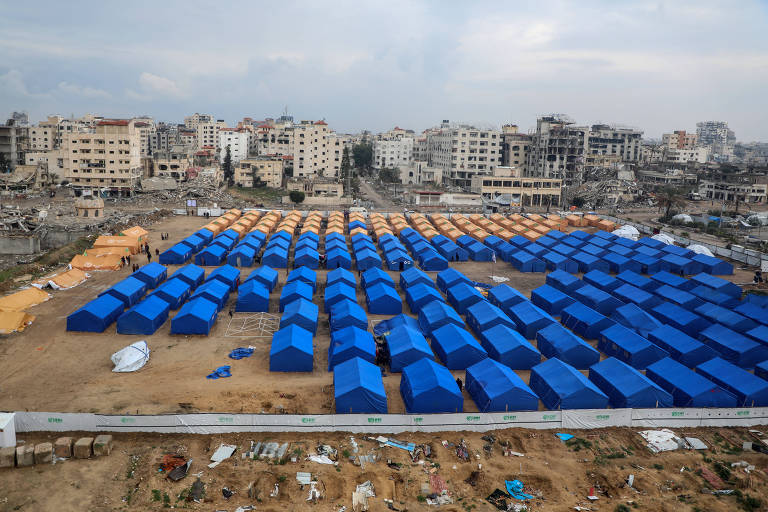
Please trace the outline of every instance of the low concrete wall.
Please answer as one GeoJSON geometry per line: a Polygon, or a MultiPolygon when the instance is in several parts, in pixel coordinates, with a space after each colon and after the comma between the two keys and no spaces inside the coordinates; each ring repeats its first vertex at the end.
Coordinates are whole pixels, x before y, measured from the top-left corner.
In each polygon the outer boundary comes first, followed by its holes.
{"type": "Polygon", "coordinates": [[[40,240],[34,235],[28,236],[15,236],[11,237],[7,236],[0,236],[0,254],[11,254],[18,255],[33,254],[41,251],[41,247],[40,240]]]}
{"type": "Polygon", "coordinates": [[[44,250],[55,249],[75,241],[80,238],[93,233],[86,230],[78,231],[49,230],[41,237],[40,244],[40,249],[44,250]]]}

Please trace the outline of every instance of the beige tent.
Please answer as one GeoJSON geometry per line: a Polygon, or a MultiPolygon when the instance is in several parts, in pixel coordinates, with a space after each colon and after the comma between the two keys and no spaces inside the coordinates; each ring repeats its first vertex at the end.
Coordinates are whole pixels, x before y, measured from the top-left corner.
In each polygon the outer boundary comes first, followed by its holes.
{"type": "Polygon", "coordinates": [[[0,310],[7,311],[23,311],[23,310],[46,301],[50,298],[50,294],[33,287],[12,294],[4,297],[0,298],[0,310]]]}
{"type": "Polygon", "coordinates": [[[69,264],[72,268],[84,271],[97,270],[119,270],[122,264],[121,260],[121,256],[112,254],[97,256],[83,255],[76,255],[69,264]]]}
{"type": "Polygon", "coordinates": [[[64,290],[75,287],[85,281],[89,276],[84,271],[74,268],[54,276],[43,278],[31,284],[37,288],[43,288],[47,286],[57,290],[64,290]]]}
{"type": "Polygon", "coordinates": [[[139,243],[137,239],[133,237],[123,236],[99,236],[96,240],[93,245],[94,248],[106,248],[110,247],[127,248],[131,251],[131,254],[136,254],[139,250],[139,243]]]}
{"type": "Polygon", "coordinates": [[[20,332],[22,331],[35,320],[35,316],[34,316],[22,311],[0,311],[0,334],[9,334],[13,332],[20,332]]]}
{"type": "Polygon", "coordinates": [[[147,241],[149,237],[149,232],[139,226],[135,226],[122,231],[122,235],[135,238],[140,241],[147,241]]]}

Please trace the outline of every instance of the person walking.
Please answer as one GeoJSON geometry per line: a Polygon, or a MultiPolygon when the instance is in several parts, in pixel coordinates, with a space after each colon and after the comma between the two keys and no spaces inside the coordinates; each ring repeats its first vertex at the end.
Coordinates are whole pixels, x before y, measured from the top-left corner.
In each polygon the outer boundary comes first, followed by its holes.
{"type": "Polygon", "coordinates": [[[146,254],[147,258],[147,262],[150,263],[151,263],[151,260],[152,256],[150,252],[148,250],[146,254]]]}
{"type": "Polygon", "coordinates": [[[160,252],[159,249],[156,248],[155,251],[155,255],[159,257],[160,252]]]}
{"type": "Polygon", "coordinates": [[[126,257],[128,265],[129,264],[131,264],[131,260],[130,255],[129,253],[126,257]]]}

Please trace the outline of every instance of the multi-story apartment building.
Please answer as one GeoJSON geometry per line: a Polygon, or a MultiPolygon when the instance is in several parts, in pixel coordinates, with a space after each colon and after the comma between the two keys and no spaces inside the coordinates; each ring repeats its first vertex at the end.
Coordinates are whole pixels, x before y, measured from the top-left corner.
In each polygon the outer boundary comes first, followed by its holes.
{"type": "Polygon", "coordinates": [[[229,146],[232,162],[236,163],[243,159],[248,157],[249,151],[249,144],[250,132],[242,128],[219,128],[219,134],[218,147],[219,149],[221,162],[223,163],[226,157],[227,149],[229,146]]]}
{"type": "Polygon", "coordinates": [[[698,190],[701,197],[706,199],[736,203],[736,202],[743,203],[763,205],[767,204],[768,200],[768,179],[764,176],[753,176],[744,178],[742,183],[729,182],[701,181],[698,190]]]}
{"type": "Polygon", "coordinates": [[[600,124],[598,125],[592,125],[588,135],[588,140],[586,154],[591,155],[616,156],[619,161],[628,162],[636,162],[640,161],[642,148],[641,143],[643,131],[600,124]]]}
{"type": "Polygon", "coordinates": [[[525,174],[533,177],[561,179],[566,186],[576,185],[580,184],[583,178],[584,156],[586,149],[589,132],[587,128],[577,126],[565,115],[549,115],[538,118],[536,131],[533,135],[527,158],[527,164],[525,168],[525,174]]]}
{"type": "Polygon", "coordinates": [[[472,176],[491,174],[499,164],[501,151],[501,132],[497,130],[482,129],[467,125],[458,125],[452,126],[445,120],[439,128],[428,131],[427,138],[427,148],[429,156],[429,165],[443,168],[443,181],[450,185],[465,188],[470,188],[472,176]]]}
{"type": "MultiPolygon", "coordinates": [[[[17,165],[25,165],[25,153],[30,149],[29,140],[30,127],[17,125],[13,119],[9,119],[4,125],[0,125],[0,154],[6,168],[11,170],[15,169],[17,165]]],[[[7,169],[0,169],[1,173],[7,169]]]]}
{"type": "Polygon", "coordinates": [[[219,136],[221,128],[227,128],[226,123],[222,120],[217,120],[212,122],[200,122],[196,128],[196,139],[197,149],[212,147],[216,148],[219,144],[219,136]]]}
{"type": "Polygon", "coordinates": [[[64,170],[64,175],[75,191],[91,190],[114,195],[130,195],[137,187],[142,174],[139,137],[132,122],[128,120],[101,120],[88,132],[64,133],[61,144],[61,166],[64,170]]]}
{"type": "Polygon", "coordinates": [[[687,132],[684,130],[676,130],[671,133],[666,133],[662,135],[662,145],[668,149],[680,149],[689,150],[697,146],[698,138],[696,134],[687,132]]]}
{"type": "Polygon", "coordinates": [[[152,141],[156,128],[154,120],[150,117],[139,117],[131,120],[134,126],[134,129],[139,138],[140,157],[145,157],[150,156],[152,152],[152,141]]]}
{"type": "Polygon", "coordinates": [[[507,166],[519,168],[524,174],[527,163],[528,154],[532,140],[532,136],[528,134],[520,133],[517,126],[509,124],[502,127],[502,140],[500,166],[507,166]]]}
{"type": "Polygon", "coordinates": [[[668,162],[683,163],[693,162],[700,163],[706,163],[708,159],[710,151],[709,147],[705,146],[698,146],[690,149],[666,149],[665,154],[664,161],[668,162]]]}
{"type": "Polygon", "coordinates": [[[184,126],[195,131],[200,124],[208,124],[214,122],[214,117],[209,114],[205,114],[195,113],[194,115],[188,116],[184,118],[184,126]]]}
{"type": "Polygon", "coordinates": [[[706,121],[697,123],[697,133],[698,143],[702,145],[733,145],[736,139],[733,131],[728,128],[727,122],[717,121],[706,121]]]}
{"type": "Polygon", "coordinates": [[[287,191],[299,191],[304,192],[307,197],[322,197],[339,198],[343,196],[344,187],[340,180],[333,178],[318,177],[316,178],[290,178],[286,184],[287,191]]]}
{"type": "Polygon", "coordinates": [[[298,124],[291,121],[276,121],[267,119],[264,124],[258,125],[255,134],[258,139],[258,143],[254,145],[260,155],[274,155],[291,156],[293,164],[293,177],[313,177],[317,176],[336,177],[340,176],[341,161],[346,138],[337,134],[330,129],[325,121],[302,121],[298,124]]]}
{"type": "Polygon", "coordinates": [[[374,168],[399,168],[409,166],[412,161],[413,156],[414,140],[412,136],[397,135],[397,136],[390,138],[375,139],[372,144],[373,148],[373,164],[374,168]]]}
{"type": "Polygon", "coordinates": [[[258,176],[259,180],[267,186],[273,188],[280,188],[282,185],[285,157],[281,156],[256,156],[241,160],[235,168],[235,182],[238,186],[250,188],[254,186],[254,175],[258,176]]]}
{"type": "Polygon", "coordinates": [[[400,168],[400,180],[402,184],[418,185],[430,183],[431,184],[442,184],[443,178],[443,169],[440,167],[435,167],[429,166],[427,161],[413,161],[409,166],[400,168]]]}
{"type": "Polygon", "coordinates": [[[524,177],[519,169],[511,167],[497,167],[491,175],[477,175],[472,178],[471,192],[482,195],[486,199],[493,200],[501,196],[507,197],[509,204],[527,206],[557,206],[561,204],[562,180],[558,178],[524,177]]]}

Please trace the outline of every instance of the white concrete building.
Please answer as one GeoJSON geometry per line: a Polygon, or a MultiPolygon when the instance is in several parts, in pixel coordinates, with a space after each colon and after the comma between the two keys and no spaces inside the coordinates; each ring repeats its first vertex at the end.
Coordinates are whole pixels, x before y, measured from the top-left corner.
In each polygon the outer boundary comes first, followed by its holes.
{"type": "Polygon", "coordinates": [[[617,157],[619,161],[628,162],[636,162],[640,161],[642,148],[641,143],[643,131],[640,130],[600,124],[602,125],[592,125],[588,135],[587,154],[592,155],[613,156],[617,157]]]}
{"type": "Polygon", "coordinates": [[[347,138],[332,131],[325,121],[303,121],[296,123],[289,120],[282,122],[268,121],[257,126],[255,136],[259,139],[257,144],[250,145],[257,148],[259,155],[277,155],[290,157],[293,162],[293,177],[314,177],[321,176],[329,178],[339,176],[343,151],[347,138]]]}
{"type": "Polygon", "coordinates": [[[414,143],[414,137],[400,136],[395,138],[379,139],[374,140],[372,144],[373,148],[373,166],[378,169],[385,168],[401,168],[409,166],[412,162],[414,143]]]}
{"type": "Polygon", "coordinates": [[[482,129],[467,125],[460,125],[452,126],[445,120],[440,128],[427,131],[427,148],[430,166],[443,168],[443,181],[450,185],[469,189],[472,176],[479,174],[483,175],[492,173],[495,167],[499,165],[501,154],[501,131],[482,129]]]}
{"type": "Polygon", "coordinates": [[[226,156],[226,148],[229,147],[233,164],[234,164],[248,157],[250,132],[246,130],[233,128],[220,128],[218,144],[221,162],[223,163],[226,156]]]}
{"type": "Polygon", "coordinates": [[[704,146],[699,146],[689,149],[667,149],[666,154],[665,161],[669,162],[684,163],[693,162],[702,163],[706,163],[709,157],[710,151],[708,147],[704,146]]]}
{"type": "Polygon", "coordinates": [[[227,127],[226,123],[222,120],[218,120],[213,122],[202,122],[197,125],[196,130],[197,134],[196,135],[197,148],[198,150],[215,148],[218,147],[220,130],[227,127]]]}
{"type": "Polygon", "coordinates": [[[399,167],[400,174],[400,180],[402,184],[418,185],[430,183],[440,185],[443,180],[443,169],[439,167],[435,167],[429,166],[427,161],[415,161],[404,167],[399,167]]]}
{"type": "Polygon", "coordinates": [[[668,149],[692,149],[697,145],[698,139],[697,134],[687,132],[684,130],[676,130],[671,133],[666,133],[662,135],[662,145],[668,149]]]}

